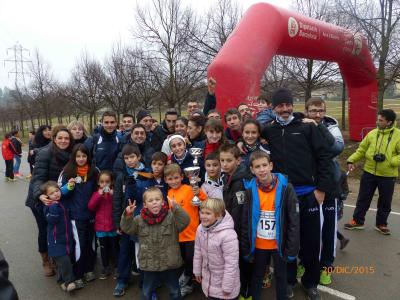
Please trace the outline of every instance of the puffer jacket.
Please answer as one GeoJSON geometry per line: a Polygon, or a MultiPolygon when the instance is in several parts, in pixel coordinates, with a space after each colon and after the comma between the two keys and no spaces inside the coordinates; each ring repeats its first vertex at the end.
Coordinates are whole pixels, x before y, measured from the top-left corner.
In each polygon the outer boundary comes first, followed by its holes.
{"type": "Polygon", "coordinates": [[[183,261],[181,256],[178,236],[188,225],[190,221],[188,214],[177,204],[167,215],[161,223],[150,225],[139,215],[133,218],[127,217],[123,214],[120,225],[122,231],[129,235],[137,235],[139,242],[139,248],[138,257],[140,269],[144,271],[159,272],[172,269],[176,269],[182,266],[183,261]]]}
{"type": "Polygon", "coordinates": [[[29,184],[29,189],[28,194],[25,205],[29,207],[33,207],[38,201],[39,197],[42,193],[40,188],[43,183],[50,180],[57,181],[62,170],[68,161],[70,153],[61,150],[57,151],[53,151],[53,147],[57,147],[52,143],[51,143],[46,146],[40,149],[36,157],[35,163],[35,167],[33,173],[32,178],[29,184]]]}
{"type": "Polygon", "coordinates": [[[8,139],[4,139],[2,143],[2,155],[4,160],[12,160],[14,155],[14,154],[10,147],[10,140],[8,139]]]}
{"type": "Polygon", "coordinates": [[[114,225],[112,214],[113,204],[113,199],[111,193],[103,193],[103,196],[97,191],[93,193],[93,195],[89,201],[88,206],[89,210],[95,212],[95,231],[109,232],[117,230],[114,225]]]}
{"type": "Polygon", "coordinates": [[[398,170],[400,163],[400,129],[393,127],[382,130],[376,129],[369,132],[365,138],[361,142],[357,150],[347,160],[348,163],[354,163],[358,161],[362,158],[365,158],[364,171],[377,176],[388,177],[398,177],[398,170]],[[378,153],[384,154],[386,159],[382,162],[376,162],[373,158],[373,156],[378,153]]]}
{"type": "Polygon", "coordinates": [[[237,297],[240,291],[239,248],[238,238],[234,229],[233,219],[227,211],[221,222],[214,227],[212,225],[208,230],[200,224],[197,230],[195,242],[195,246],[193,264],[193,275],[202,277],[202,290],[206,297],[212,297],[222,299],[233,299],[237,297]]]}
{"type": "MultiPolygon", "coordinates": [[[[283,174],[275,173],[278,179],[274,203],[276,227],[276,241],[278,248],[279,255],[285,260],[289,261],[293,261],[297,255],[299,250],[300,241],[299,207],[297,198],[293,186],[289,183],[287,178],[283,174]]],[[[255,177],[249,181],[245,181],[246,193],[246,199],[243,210],[242,231],[240,241],[241,245],[241,249],[245,259],[250,261],[254,258],[255,242],[257,234],[257,228],[260,217],[260,202],[258,194],[258,188],[255,177]]]]}
{"type": "Polygon", "coordinates": [[[60,202],[56,202],[52,204],[44,207],[44,214],[48,223],[47,228],[47,234],[48,252],[50,257],[58,257],[68,255],[72,252],[73,242],[71,224],[69,219],[67,210],[64,205],[60,202]]]}

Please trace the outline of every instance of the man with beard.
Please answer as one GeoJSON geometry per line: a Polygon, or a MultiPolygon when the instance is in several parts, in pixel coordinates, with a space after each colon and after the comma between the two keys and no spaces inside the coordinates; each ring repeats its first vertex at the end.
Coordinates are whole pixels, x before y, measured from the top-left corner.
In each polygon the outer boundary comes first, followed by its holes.
{"type": "Polygon", "coordinates": [[[242,120],[242,122],[244,122],[248,119],[251,119],[252,117],[252,113],[250,108],[247,104],[243,103],[240,103],[237,108],[241,116],[242,120]]]}
{"type": "MultiPolygon", "coordinates": [[[[321,299],[317,287],[320,280],[320,265],[319,258],[320,252],[321,234],[320,230],[322,210],[322,204],[325,198],[325,193],[332,189],[331,179],[333,174],[330,165],[330,156],[324,140],[316,124],[303,122],[301,117],[293,114],[293,98],[289,90],[281,88],[274,91],[272,98],[272,103],[276,117],[275,121],[264,128],[261,136],[268,141],[271,153],[271,157],[274,167],[273,171],[287,175],[290,183],[294,186],[299,201],[300,223],[300,255],[305,271],[301,281],[309,299],[315,300],[321,299]]],[[[297,282],[296,276],[297,270],[297,264],[295,260],[287,263],[288,288],[287,295],[289,299],[293,297],[293,287],[297,282]]]]}
{"type": "Polygon", "coordinates": [[[178,117],[178,114],[175,108],[170,108],[165,112],[165,116],[163,121],[161,125],[154,129],[152,137],[151,140],[151,145],[155,153],[156,152],[161,151],[164,140],[166,140],[168,136],[175,133],[175,123],[178,117]]]}

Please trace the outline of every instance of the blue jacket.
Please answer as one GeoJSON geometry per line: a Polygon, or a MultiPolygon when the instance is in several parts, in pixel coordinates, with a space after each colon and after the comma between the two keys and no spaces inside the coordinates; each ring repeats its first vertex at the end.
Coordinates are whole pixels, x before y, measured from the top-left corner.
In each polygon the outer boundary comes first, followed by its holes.
{"type": "MultiPolygon", "coordinates": [[[[275,173],[278,179],[274,206],[275,210],[276,240],[278,247],[278,252],[282,258],[290,261],[294,260],[298,253],[299,249],[300,232],[299,217],[299,210],[298,201],[292,185],[288,183],[287,177],[279,173],[275,173]]],[[[255,243],[260,215],[260,203],[256,178],[254,178],[249,181],[245,181],[246,195],[243,211],[242,227],[241,242],[241,246],[245,259],[250,260],[254,257],[255,243]]]]}
{"type": "Polygon", "coordinates": [[[67,186],[68,180],[71,178],[67,178],[63,172],[60,176],[59,183],[61,183],[61,191],[64,198],[64,202],[69,211],[69,215],[72,220],[81,220],[79,221],[94,220],[94,213],[88,209],[88,204],[90,199],[92,195],[97,189],[97,177],[99,176],[94,176],[86,182],[76,183],[73,190],[69,190],[67,186]]]}
{"type": "Polygon", "coordinates": [[[44,207],[44,212],[47,222],[47,235],[48,253],[50,257],[58,257],[68,255],[72,253],[73,245],[73,239],[72,234],[71,225],[66,207],[61,202],[57,202],[44,207]]]}
{"type": "MultiPolygon", "coordinates": [[[[134,212],[134,216],[138,215],[143,207],[143,195],[145,191],[149,186],[149,179],[146,177],[138,174],[137,176],[131,175],[131,176],[127,173],[125,162],[123,162],[123,169],[116,173],[116,179],[114,184],[113,203],[113,217],[115,228],[119,228],[120,226],[121,217],[124,211],[128,204],[128,200],[136,201],[136,208],[134,212]]],[[[141,164],[140,172],[150,173],[148,169],[144,168],[143,164],[141,164]]]]}
{"type": "Polygon", "coordinates": [[[112,134],[106,134],[102,128],[99,134],[93,135],[93,161],[95,162],[96,166],[99,170],[105,170],[112,171],[114,162],[116,159],[121,149],[121,143],[116,131],[112,134]]]}
{"type": "Polygon", "coordinates": [[[276,116],[274,112],[271,108],[268,108],[257,113],[256,118],[256,119],[260,124],[263,127],[269,123],[275,120],[276,116]]]}
{"type": "Polygon", "coordinates": [[[163,180],[165,179],[161,179],[161,181],[159,184],[156,179],[152,178],[148,180],[148,187],[156,187],[160,189],[163,195],[165,201],[167,201],[168,188],[168,184],[163,180]]]}

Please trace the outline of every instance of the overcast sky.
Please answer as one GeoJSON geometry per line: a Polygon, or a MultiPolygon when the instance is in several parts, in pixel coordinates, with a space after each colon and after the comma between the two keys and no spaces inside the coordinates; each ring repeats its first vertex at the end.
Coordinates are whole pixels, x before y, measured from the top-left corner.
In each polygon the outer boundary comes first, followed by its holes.
{"type": "MultiPolygon", "coordinates": [[[[13,52],[9,50],[7,55],[7,48],[13,47],[17,42],[30,51],[30,55],[25,52],[25,59],[31,59],[35,49],[39,49],[39,51],[46,61],[50,63],[52,72],[59,80],[67,80],[71,69],[84,49],[90,54],[103,61],[113,44],[120,41],[124,44],[133,44],[131,29],[135,23],[134,17],[136,1],[146,3],[148,0],[57,0],[0,0],[0,88],[6,86],[13,87],[14,75],[7,72],[14,70],[12,63],[4,63],[4,59],[13,59],[13,52]]],[[[279,6],[288,8],[291,0],[236,0],[243,7],[244,11],[254,3],[263,2],[269,2],[279,6]]],[[[182,4],[188,4],[198,11],[206,9],[218,0],[181,0],[182,4]]]]}

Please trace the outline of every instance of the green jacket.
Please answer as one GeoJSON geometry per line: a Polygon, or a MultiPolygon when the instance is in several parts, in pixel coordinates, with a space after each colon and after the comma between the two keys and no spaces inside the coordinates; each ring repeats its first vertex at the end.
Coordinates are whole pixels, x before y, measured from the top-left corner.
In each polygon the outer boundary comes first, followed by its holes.
{"type": "Polygon", "coordinates": [[[180,251],[178,234],[186,228],[190,221],[188,214],[177,204],[173,210],[169,211],[162,223],[150,225],[144,221],[140,215],[134,217],[125,217],[125,211],[122,217],[120,226],[122,231],[129,235],[137,235],[139,242],[139,250],[138,257],[140,269],[144,271],[154,271],[156,272],[180,268],[183,262],[180,251]]]}
{"type": "Polygon", "coordinates": [[[354,163],[364,157],[365,157],[364,171],[378,176],[387,177],[398,177],[398,170],[400,163],[400,130],[395,127],[384,129],[384,130],[375,129],[369,132],[365,138],[363,139],[355,153],[352,154],[347,160],[348,163],[354,163]],[[378,153],[383,153],[386,157],[385,161],[381,162],[377,162],[373,160],[373,156],[378,153]]]}

